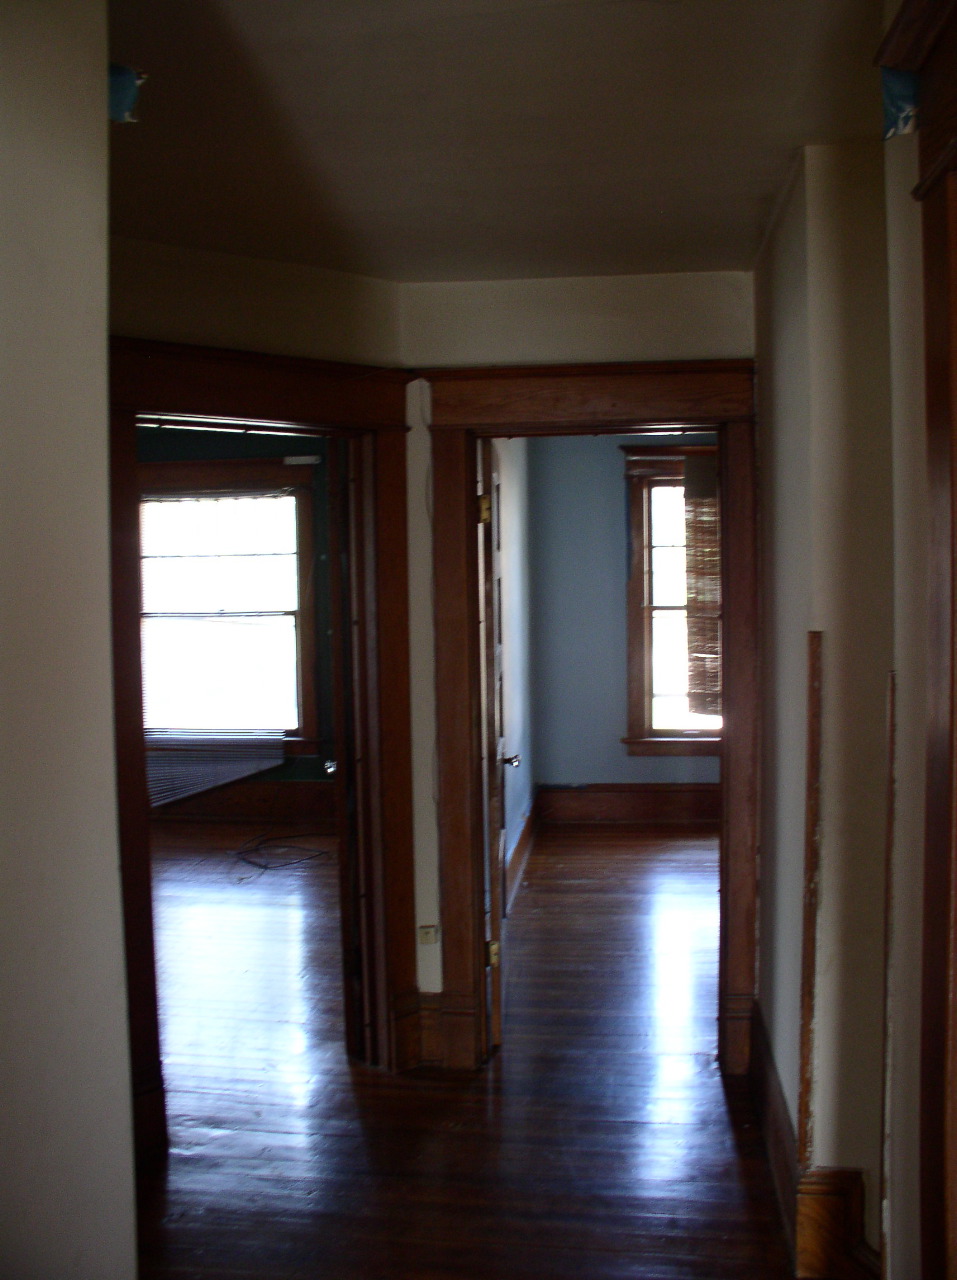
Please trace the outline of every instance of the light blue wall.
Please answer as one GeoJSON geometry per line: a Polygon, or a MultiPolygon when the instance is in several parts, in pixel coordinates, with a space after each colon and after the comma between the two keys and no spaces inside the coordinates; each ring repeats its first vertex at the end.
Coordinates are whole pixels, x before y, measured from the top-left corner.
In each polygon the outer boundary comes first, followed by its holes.
{"type": "Polygon", "coordinates": [[[706,757],[630,757],[621,741],[627,730],[626,598],[627,574],[626,501],[623,457],[620,447],[629,437],[559,437],[528,440],[532,745],[536,783],[562,786],[640,782],[713,782],[719,779],[719,760],[706,757]]]}
{"type": "Polygon", "coordinates": [[[529,618],[527,441],[521,439],[495,441],[501,487],[503,670],[505,753],[522,757],[519,767],[505,769],[505,823],[507,856],[512,853],[534,799],[532,732],[529,677],[530,655],[529,618]]]}

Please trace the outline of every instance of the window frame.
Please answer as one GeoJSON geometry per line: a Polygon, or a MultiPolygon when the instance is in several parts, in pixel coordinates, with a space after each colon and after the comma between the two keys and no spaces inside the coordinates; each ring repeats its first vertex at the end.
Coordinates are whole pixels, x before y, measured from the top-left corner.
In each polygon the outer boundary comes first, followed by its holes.
{"type": "MultiPolygon", "coordinates": [[[[156,462],[138,464],[139,504],[152,499],[200,497],[238,497],[271,494],[281,491],[296,497],[297,557],[299,606],[296,611],[298,726],[295,731],[285,731],[283,739],[287,755],[313,752],[319,743],[316,670],[317,653],[316,634],[312,468],[306,464],[289,464],[280,459],[224,459],[218,460],[156,462]],[[310,483],[303,483],[302,472],[308,473],[310,483]]],[[[144,616],[142,606],[142,587],[140,583],[140,620],[144,616]]],[[[142,564],[141,548],[137,563],[142,564]]]]}
{"type": "Polygon", "coordinates": [[[628,520],[628,571],[626,613],[627,647],[627,733],[621,740],[630,755],[715,756],[721,753],[722,733],[687,730],[662,730],[652,728],[652,643],[651,490],[658,484],[670,484],[683,477],[685,457],[694,454],[720,455],[718,444],[639,444],[621,446],[625,459],[626,497],[628,520]]]}

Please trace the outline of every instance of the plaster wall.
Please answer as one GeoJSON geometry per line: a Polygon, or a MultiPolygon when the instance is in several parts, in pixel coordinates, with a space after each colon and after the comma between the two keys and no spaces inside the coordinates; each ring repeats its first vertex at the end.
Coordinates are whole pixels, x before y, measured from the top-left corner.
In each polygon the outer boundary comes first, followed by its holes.
{"type": "Polygon", "coordinates": [[[803,808],[806,678],[802,657],[808,629],[823,632],[821,848],[811,1096],[813,1164],[858,1167],[865,1173],[869,1240],[877,1244],[882,1132],[885,813],[887,800],[886,687],[893,659],[892,493],[887,285],[883,158],[876,142],[807,147],[758,269],[759,405],[762,427],[767,617],[766,791],[762,829],[761,1001],[792,1116],[796,1116],[804,827],[803,808]]]}
{"type": "Polygon", "coordinates": [[[106,5],[96,0],[80,5],[64,0],[9,0],[0,9],[2,148],[0,152],[3,233],[0,237],[0,488],[0,597],[3,607],[3,645],[0,654],[0,851],[3,887],[0,896],[0,1145],[5,1173],[0,1182],[0,1255],[4,1277],[127,1280],[136,1274],[130,1089],[114,770],[108,538],[107,277],[106,5]]]}
{"type": "Polygon", "coordinates": [[[801,904],[803,896],[807,647],[811,603],[810,454],[810,395],[805,170],[802,156],[756,267],[757,395],[763,555],[763,627],[764,706],[761,836],[759,999],[792,1123],[797,1123],[800,1049],[801,904]]]}
{"type": "Polygon", "coordinates": [[[218,252],[203,252],[113,236],[110,249],[110,282],[111,332],[122,336],[394,367],[401,362],[398,344],[398,286],[392,282],[295,263],[274,262],[218,252]]]}
{"type": "Polygon", "coordinates": [[[746,272],[706,272],[660,275],[404,284],[399,286],[399,324],[401,364],[416,367],[440,366],[555,363],[749,357],[753,351],[751,276],[746,272]]]}
{"type": "Polygon", "coordinates": [[[807,148],[808,261],[812,436],[812,625],[824,632],[821,862],[814,1036],[813,1147],[815,1164],[860,1167],[865,1173],[869,1239],[878,1243],[883,1063],[884,881],[888,773],[885,694],[893,659],[893,546],[887,272],[883,159],[878,142],[807,148]]]}

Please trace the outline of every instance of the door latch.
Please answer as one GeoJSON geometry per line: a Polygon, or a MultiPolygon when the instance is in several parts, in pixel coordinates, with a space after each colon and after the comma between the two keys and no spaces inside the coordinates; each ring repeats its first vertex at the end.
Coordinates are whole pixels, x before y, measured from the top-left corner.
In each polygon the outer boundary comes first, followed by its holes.
{"type": "Polygon", "coordinates": [[[500,943],[497,941],[488,941],[485,943],[486,963],[486,967],[493,968],[499,967],[500,961],[500,943]]]}

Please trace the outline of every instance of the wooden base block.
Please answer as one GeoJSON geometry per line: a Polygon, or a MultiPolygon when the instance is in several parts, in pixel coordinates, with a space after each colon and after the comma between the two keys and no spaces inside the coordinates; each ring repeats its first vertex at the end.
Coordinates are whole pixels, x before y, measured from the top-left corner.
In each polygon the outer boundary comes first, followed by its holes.
{"type": "Polygon", "coordinates": [[[798,1184],[796,1210],[796,1275],[799,1280],[876,1280],[880,1275],[879,1256],[864,1240],[864,1184],[860,1169],[816,1168],[802,1174],[798,1184]]]}

